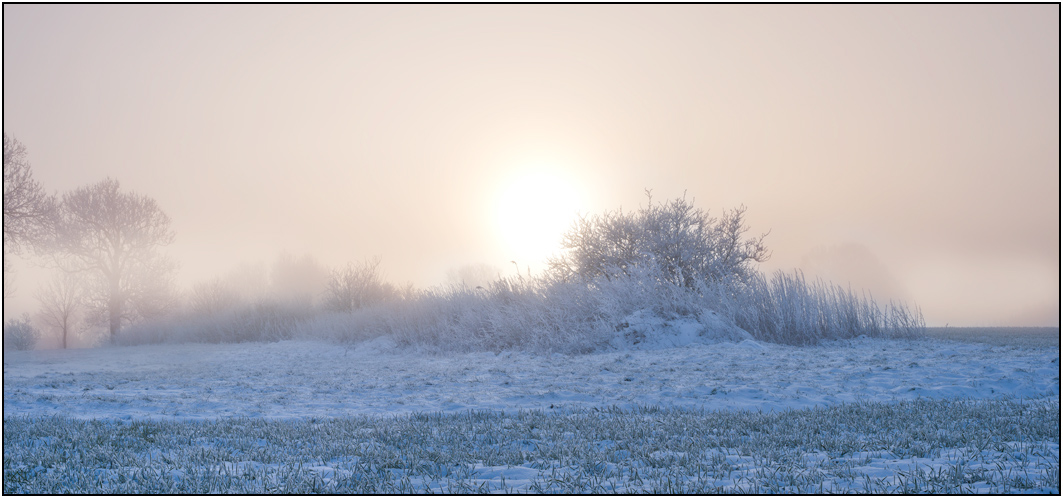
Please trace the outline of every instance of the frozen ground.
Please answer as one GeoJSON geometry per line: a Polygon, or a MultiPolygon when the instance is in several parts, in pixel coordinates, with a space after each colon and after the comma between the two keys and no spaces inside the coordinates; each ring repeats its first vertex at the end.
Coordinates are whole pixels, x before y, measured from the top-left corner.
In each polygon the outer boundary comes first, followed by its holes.
{"type": "Polygon", "coordinates": [[[1000,345],[1011,345],[1033,347],[1055,348],[1060,349],[1060,327],[927,327],[926,334],[932,338],[1000,345]]]}
{"type": "Polygon", "coordinates": [[[750,342],[698,343],[692,329],[678,324],[669,333],[606,353],[540,356],[517,352],[442,354],[399,348],[385,337],[351,348],[313,341],[228,344],[186,344],[4,353],[4,493],[289,493],[502,492],[805,493],[842,492],[885,493],[1058,493],[1060,476],[1059,413],[1059,348],[928,340],[902,341],[863,338],[805,348],[750,342]]]}
{"type": "Polygon", "coordinates": [[[76,418],[182,420],[244,416],[276,419],[360,414],[385,415],[424,412],[454,413],[470,409],[487,410],[655,406],[687,408],[774,410],[834,405],[842,402],[959,398],[1057,398],[1060,392],[1060,350],[935,340],[899,341],[864,338],[812,347],[794,347],[748,341],[653,349],[632,349],[573,356],[538,356],[519,352],[439,354],[397,348],[385,337],[349,349],[329,343],[302,341],[268,343],[159,345],[4,353],[4,416],[57,414],[76,418]]]}

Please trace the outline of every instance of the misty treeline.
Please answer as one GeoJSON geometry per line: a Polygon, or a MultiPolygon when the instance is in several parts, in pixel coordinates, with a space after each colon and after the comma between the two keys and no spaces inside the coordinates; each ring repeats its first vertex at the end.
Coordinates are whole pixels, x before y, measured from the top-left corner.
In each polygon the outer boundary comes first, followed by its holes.
{"type": "MultiPolygon", "coordinates": [[[[24,146],[4,135],[4,210],[5,292],[7,296],[8,252],[18,254],[28,248],[56,271],[56,277],[37,292],[40,310],[34,320],[60,336],[65,348],[68,335],[106,327],[104,339],[120,344],[191,341],[230,342],[313,338],[353,343],[388,335],[401,344],[416,344],[440,350],[520,350],[585,353],[609,344],[634,312],[650,313],[664,319],[691,318],[709,327],[724,322],[747,331],[755,339],[788,344],[812,344],[821,340],[868,336],[910,337],[923,333],[922,314],[901,303],[877,304],[871,296],[818,280],[808,282],[800,272],[763,275],[756,266],[771,256],[764,243],[767,234],[749,237],[742,207],[726,211],[717,219],[684,198],[655,203],[648,190],[646,204],[633,212],[620,210],[580,217],[564,236],[558,253],[539,275],[502,270],[485,264],[452,269],[444,285],[428,289],[394,285],[384,278],[378,257],[327,269],[310,256],[281,255],[270,269],[250,264],[181,293],[172,285],[176,265],[159,251],[175,239],[167,216],[151,198],[123,190],[113,178],[58,196],[48,196],[32,178],[24,146]]],[[[5,347],[23,347],[38,333],[27,316],[5,324],[5,347]]]]}
{"type": "MultiPolygon", "coordinates": [[[[33,177],[25,146],[4,133],[4,224],[5,298],[15,291],[10,286],[10,255],[20,254],[28,248],[45,265],[55,269],[55,279],[40,288],[35,296],[41,305],[38,315],[41,322],[58,333],[65,348],[71,335],[84,331],[86,325],[106,326],[112,341],[123,325],[163,316],[172,310],[174,301],[172,276],[177,264],[159,252],[159,248],[172,242],[174,237],[169,218],[150,197],[120,190],[119,181],[110,178],[63,194],[49,195],[33,177]]],[[[7,329],[22,330],[33,327],[28,316],[5,325],[5,346],[12,342],[7,329]]]]}
{"type": "Polygon", "coordinates": [[[42,335],[41,327],[56,335],[64,349],[74,340],[116,342],[123,328],[136,324],[149,324],[192,315],[208,316],[240,306],[250,307],[249,317],[272,305],[265,300],[289,303],[288,307],[309,303],[318,291],[313,280],[316,275],[335,295],[325,303],[329,309],[350,310],[401,292],[374,275],[379,261],[334,270],[332,277],[311,258],[299,260],[283,254],[269,275],[273,290],[263,284],[266,279],[244,278],[256,290],[243,296],[237,284],[217,280],[195,286],[189,294],[178,292],[173,283],[177,264],[159,250],[175,240],[170,219],[151,197],[123,190],[118,180],[111,178],[61,194],[49,194],[33,176],[25,145],[5,132],[3,137],[4,203],[4,286],[5,300],[16,292],[12,283],[12,255],[34,256],[37,263],[52,269],[53,279],[40,285],[34,296],[39,304],[38,313],[8,320],[4,327],[4,348],[32,349],[42,335]]]}

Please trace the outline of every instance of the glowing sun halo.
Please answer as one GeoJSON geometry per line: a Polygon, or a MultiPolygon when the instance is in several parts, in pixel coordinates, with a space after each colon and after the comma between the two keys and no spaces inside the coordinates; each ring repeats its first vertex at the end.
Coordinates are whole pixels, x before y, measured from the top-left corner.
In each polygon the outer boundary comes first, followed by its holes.
{"type": "Polygon", "coordinates": [[[551,255],[559,251],[562,234],[573,224],[580,206],[580,196],[570,183],[559,174],[543,171],[535,171],[513,177],[499,191],[499,196],[496,201],[495,224],[508,258],[517,261],[522,273],[530,265],[534,272],[551,255]]]}

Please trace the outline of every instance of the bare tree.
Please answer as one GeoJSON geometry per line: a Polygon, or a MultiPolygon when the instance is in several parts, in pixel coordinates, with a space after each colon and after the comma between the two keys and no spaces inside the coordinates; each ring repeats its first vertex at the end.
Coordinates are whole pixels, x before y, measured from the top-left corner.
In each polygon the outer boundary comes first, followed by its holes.
{"type": "Polygon", "coordinates": [[[79,314],[84,306],[84,300],[85,288],[83,279],[78,274],[61,272],[54,280],[37,292],[37,299],[41,305],[39,316],[42,322],[60,334],[63,348],[68,348],[68,337],[79,320],[79,314]]]}
{"type": "Polygon", "coordinates": [[[53,197],[46,194],[40,184],[33,179],[31,167],[26,157],[27,153],[24,145],[16,139],[11,138],[4,132],[3,139],[3,171],[4,175],[3,210],[3,238],[5,252],[10,248],[11,252],[18,253],[24,244],[31,244],[41,238],[51,216],[54,211],[55,201],[53,197]]]}
{"type": "Polygon", "coordinates": [[[131,192],[123,193],[117,180],[108,178],[94,185],[77,189],[63,196],[50,239],[56,264],[64,271],[86,273],[89,281],[89,307],[97,321],[108,324],[112,342],[124,321],[130,322],[138,318],[146,318],[165,311],[171,302],[171,275],[176,266],[157,250],[174,240],[170,219],[151,198],[131,192]]]}
{"type": "Polygon", "coordinates": [[[43,188],[33,178],[25,146],[20,142],[3,133],[3,164],[4,184],[3,199],[3,287],[5,300],[14,294],[11,261],[7,255],[20,253],[23,245],[32,245],[41,240],[54,213],[56,203],[54,197],[45,194],[43,188]]]}

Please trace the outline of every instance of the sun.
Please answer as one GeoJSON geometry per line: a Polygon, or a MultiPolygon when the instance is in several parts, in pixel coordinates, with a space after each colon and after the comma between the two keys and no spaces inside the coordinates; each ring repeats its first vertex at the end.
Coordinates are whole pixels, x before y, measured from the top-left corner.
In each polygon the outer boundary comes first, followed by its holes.
{"type": "Polygon", "coordinates": [[[522,273],[529,267],[535,272],[542,268],[547,258],[560,250],[560,242],[565,231],[569,229],[576,217],[581,206],[581,196],[570,180],[561,172],[543,168],[516,173],[499,189],[495,204],[495,227],[507,259],[516,261],[522,273]]]}

